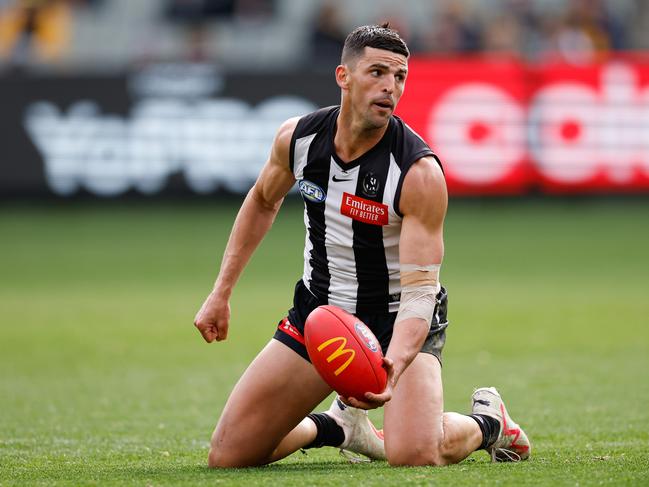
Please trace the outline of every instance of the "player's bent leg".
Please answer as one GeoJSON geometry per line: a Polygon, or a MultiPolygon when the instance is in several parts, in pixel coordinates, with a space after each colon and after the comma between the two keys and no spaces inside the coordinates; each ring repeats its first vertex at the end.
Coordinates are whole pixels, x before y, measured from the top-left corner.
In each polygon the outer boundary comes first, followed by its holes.
{"type": "Polygon", "coordinates": [[[318,374],[311,364],[285,345],[273,338],[253,361],[237,383],[226,404],[212,437],[208,463],[210,467],[240,467],[260,465],[282,458],[312,441],[315,434],[313,425],[308,421],[302,421],[314,408],[330,394],[331,390],[318,374]]]}
{"type": "Polygon", "coordinates": [[[391,465],[446,465],[456,463],[467,457],[481,445],[482,433],[475,420],[458,413],[443,413],[443,394],[440,363],[434,355],[420,352],[401,377],[394,391],[393,397],[385,406],[384,426],[385,448],[388,461],[391,465]]]}

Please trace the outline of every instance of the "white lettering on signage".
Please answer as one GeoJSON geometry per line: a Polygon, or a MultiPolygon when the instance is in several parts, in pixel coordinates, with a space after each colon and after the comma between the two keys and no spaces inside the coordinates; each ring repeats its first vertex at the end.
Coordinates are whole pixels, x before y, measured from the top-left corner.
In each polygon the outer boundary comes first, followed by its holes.
{"type": "Polygon", "coordinates": [[[649,87],[642,88],[633,66],[623,62],[612,62],[602,68],[599,87],[572,81],[553,82],[544,85],[533,95],[528,106],[494,84],[480,83],[464,83],[452,88],[431,108],[427,131],[428,140],[437,152],[441,155],[448,173],[461,182],[472,184],[497,183],[525,159],[529,157],[541,174],[556,181],[569,184],[587,182],[600,173],[616,184],[630,183],[637,173],[649,174],[649,87]]]}
{"type": "Polygon", "coordinates": [[[574,183],[588,180],[600,172],[604,173],[616,183],[625,183],[633,178],[635,170],[643,170],[649,176],[649,88],[640,89],[636,72],[628,64],[612,63],[603,68],[599,90],[585,84],[573,83],[558,83],[546,86],[537,92],[531,102],[529,121],[531,151],[541,172],[547,176],[563,182],[574,183]]]}
{"type": "MultiPolygon", "coordinates": [[[[150,194],[162,191],[171,175],[181,174],[192,192],[209,193],[221,188],[243,194],[253,184],[268,155],[275,131],[283,119],[313,111],[316,107],[305,99],[293,97],[273,97],[253,108],[240,99],[227,99],[154,97],[138,100],[128,116],[103,114],[94,101],[78,101],[64,111],[46,100],[28,106],[24,121],[27,131],[43,158],[48,185],[56,194],[69,195],[83,189],[100,196],[115,196],[130,190],[150,194]]],[[[531,161],[542,176],[564,184],[585,183],[601,175],[612,184],[628,184],[639,176],[649,176],[649,87],[641,85],[638,74],[629,63],[615,62],[603,66],[598,86],[574,81],[556,81],[542,85],[528,102],[518,100],[499,85],[480,82],[458,83],[430,107],[428,122],[424,135],[435,151],[440,154],[448,174],[461,183],[484,185],[496,184],[526,161],[531,161]]],[[[371,223],[384,221],[387,216],[382,205],[369,205],[356,198],[343,199],[347,216],[371,223]]],[[[325,195],[307,187],[308,195],[320,201],[325,195]]]]}
{"type": "Polygon", "coordinates": [[[520,103],[497,86],[484,83],[464,83],[450,90],[431,111],[427,133],[434,149],[443,155],[443,162],[453,176],[464,182],[471,183],[486,184],[498,181],[510,171],[512,166],[518,163],[526,152],[525,109],[520,103]]]}
{"type": "Polygon", "coordinates": [[[243,194],[251,187],[267,157],[276,129],[285,119],[310,112],[317,108],[310,101],[294,97],[274,97],[253,108],[239,99],[197,99],[191,100],[150,98],[137,101],[129,117],[101,113],[96,103],[91,101],[77,101],[64,114],[52,103],[43,101],[32,104],[25,114],[25,127],[44,159],[46,180],[51,189],[59,195],[70,195],[82,189],[101,196],[116,196],[133,189],[145,194],[157,193],[164,188],[170,175],[181,173],[190,189],[197,193],[208,193],[220,188],[243,194]]]}

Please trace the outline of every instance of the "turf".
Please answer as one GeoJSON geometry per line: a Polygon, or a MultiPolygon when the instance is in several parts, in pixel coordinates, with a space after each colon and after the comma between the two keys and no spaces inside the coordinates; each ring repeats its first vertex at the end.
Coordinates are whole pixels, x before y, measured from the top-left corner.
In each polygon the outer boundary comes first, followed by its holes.
{"type": "Polygon", "coordinates": [[[444,371],[447,410],[466,411],[473,386],[498,385],[513,416],[525,427],[535,446],[532,460],[521,465],[490,464],[482,451],[458,465],[444,468],[390,468],[384,463],[349,465],[332,448],[296,454],[274,465],[255,469],[211,471],[205,467],[210,433],[231,387],[256,352],[267,341],[290,302],[292,287],[301,271],[302,234],[300,208],[295,202],[286,204],[274,228],[247,269],[233,297],[233,318],[229,341],[207,346],[192,327],[193,316],[211,285],[237,207],[222,202],[102,204],[2,204],[0,216],[0,486],[17,485],[325,485],[480,484],[649,485],[649,257],[649,200],[631,201],[527,200],[451,202],[446,229],[446,258],[441,277],[450,291],[450,319],[444,371]]]}

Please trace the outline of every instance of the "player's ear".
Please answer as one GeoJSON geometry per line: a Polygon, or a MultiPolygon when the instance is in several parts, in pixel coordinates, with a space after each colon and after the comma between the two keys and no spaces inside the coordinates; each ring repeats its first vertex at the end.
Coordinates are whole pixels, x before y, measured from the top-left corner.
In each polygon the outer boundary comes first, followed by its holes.
{"type": "Polygon", "coordinates": [[[344,90],[348,89],[349,79],[349,71],[346,65],[341,64],[337,66],[335,73],[336,77],[336,81],[339,87],[344,90]]]}

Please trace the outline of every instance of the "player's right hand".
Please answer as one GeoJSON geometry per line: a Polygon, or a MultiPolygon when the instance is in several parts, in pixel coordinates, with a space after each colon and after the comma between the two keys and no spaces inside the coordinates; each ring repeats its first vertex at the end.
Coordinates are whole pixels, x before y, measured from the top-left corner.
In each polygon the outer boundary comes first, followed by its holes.
{"type": "Polygon", "coordinates": [[[383,407],[386,402],[390,401],[393,395],[394,386],[396,385],[394,369],[394,363],[389,357],[383,357],[383,366],[386,370],[388,378],[386,386],[383,392],[376,394],[369,392],[365,392],[365,400],[360,400],[353,397],[345,398],[340,397],[344,403],[356,408],[368,410],[383,407]]]}
{"type": "Polygon", "coordinates": [[[229,301],[212,292],[206,299],[194,320],[194,324],[204,338],[206,342],[210,343],[214,341],[222,341],[227,338],[230,316],[230,308],[229,301]]]}

